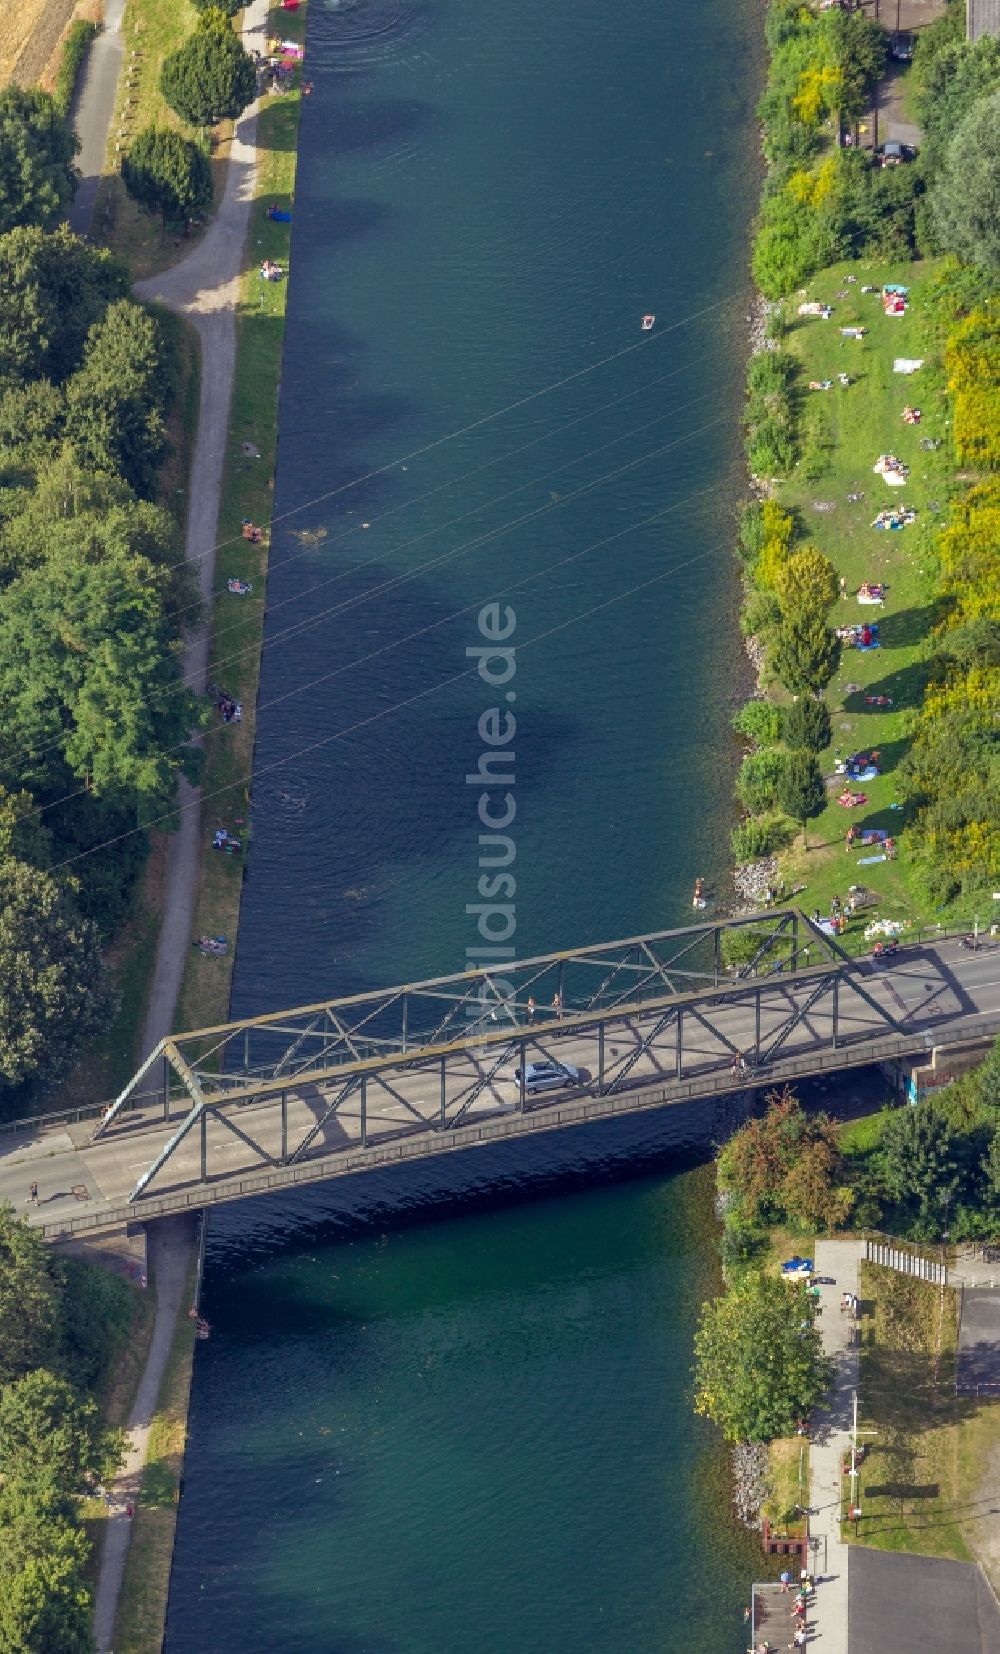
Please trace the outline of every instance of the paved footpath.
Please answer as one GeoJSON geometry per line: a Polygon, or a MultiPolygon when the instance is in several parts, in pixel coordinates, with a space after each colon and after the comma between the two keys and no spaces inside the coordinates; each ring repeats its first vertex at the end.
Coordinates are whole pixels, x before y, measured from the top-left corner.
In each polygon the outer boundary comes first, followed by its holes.
{"type": "Polygon", "coordinates": [[[848,1596],[850,1548],[841,1536],[842,1455],[850,1446],[852,1395],[858,1380],[858,1350],[850,1341],[853,1321],[839,1309],[842,1292],[858,1293],[858,1266],[863,1254],[863,1244],[858,1241],[820,1239],[816,1244],[814,1260],[820,1282],[820,1325],[824,1351],[834,1364],[834,1382],[825,1404],[814,1416],[810,1454],[810,1533],[813,1544],[813,1564],[818,1582],[810,1621],[811,1643],[821,1645],[821,1654],[848,1654],[848,1596]]]}
{"type": "Polygon", "coordinates": [[[77,235],[86,236],[90,231],[99,184],[104,171],[106,151],[124,53],[122,28],[125,0],[105,0],[102,31],[89,46],[81,87],[77,96],[74,123],[81,147],[78,159],[81,181],[68,215],[69,226],[77,235]]]}
{"type": "MultiPolygon", "coordinates": [[[[257,108],[254,103],[236,123],[222,203],[205,236],[189,256],[168,271],[136,286],[137,296],[166,304],[195,325],[201,345],[201,378],[198,426],[190,484],[186,550],[209,616],[214,574],[214,555],[236,356],[236,309],[254,186],[257,108]]],[[[150,1350],[129,1421],[126,1460],[111,1489],[112,1506],[106,1530],[95,1597],[95,1638],[98,1651],[110,1650],[132,1524],[127,1510],[137,1495],[148,1447],[149,1429],[169,1355],[192,1248],[191,1226],[169,1223],[152,1230],[150,1267],[157,1288],[157,1305],[150,1350]]],[[[141,1048],[143,1058],[172,1028],[175,1007],[191,937],[201,861],[201,792],[180,780],[180,825],[168,844],[163,918],[141,1048]]],[[[196,692],[204,687],[207,672],[209,633],[207,620],[185,638],[184,675],[196,692]]],[[[248,48],[265,46],[268,0],[251,0],[244,14],[243,39],[248,48]]]]}

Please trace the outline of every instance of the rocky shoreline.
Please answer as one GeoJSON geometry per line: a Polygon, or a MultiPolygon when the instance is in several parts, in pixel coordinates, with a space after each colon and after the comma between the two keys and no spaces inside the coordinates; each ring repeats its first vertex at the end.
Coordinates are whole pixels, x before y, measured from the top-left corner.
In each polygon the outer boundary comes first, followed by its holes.
{"type": "Polygon", "coordinates": [[[747,1528],[758,1531],[762,1528],[762,1508],[769,1492],[767,1448],[762,1444],[746,1443],[733,1447],[731,1457],[733,1484],[733,1502],[737,1519],[747,1528]]]}

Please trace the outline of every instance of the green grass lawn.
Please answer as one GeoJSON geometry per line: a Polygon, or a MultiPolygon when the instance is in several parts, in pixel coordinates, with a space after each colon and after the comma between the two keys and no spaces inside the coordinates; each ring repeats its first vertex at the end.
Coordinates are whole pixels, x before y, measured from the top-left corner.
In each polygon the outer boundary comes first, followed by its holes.
{"type": "MultiPolygon", "coordinates": [[[[872,782],[851,784],[868,795],[868,804],[848,811],[834,801],[844,784],[838,779],[825,812],[809,824],[807,852],[800,836],[781,858],[785,883],[802,886],[801,905],[828,913],[833,893],[843,898],[849,885],[863,882],[879,895],[879,915],[928,922],[939,917],[922,909],[908,858],[907,814],[889,807],[900,800],[895,771],[906,750],[910,718],[920,702],[928,671],[927,640],[935,621],[935,535],[956,485],[939,335],[925,299],[938,267],[932,262],[892,265],[865,261],[839,265],[824,272],[784,307],[789,330],[781,343],[802,363],[798,393],[803,455],[792,474],[776,490],[778,500],[797,514],[802,539],[813,541],[831,560],[850,594],[835,606],[830,623],[839,626],[873,620],[879,624],[881,647],[868,653],[845,645],[842,663],[827,693],[833,725],[832,747],[819,758],[825,775],[833,778],[836,759],[867,748],[879,751],[881,774],[872,782]],[[898,841],[897,859],[859,867],[861,857],[877,853],[877,847],[844,851],[848,826],[884,828],[898,841]],[[861,287],[889,282],[910,287],[910,306],[904,318],[885,317],[878,293],[862,294],[861,287]],[[870,526],[878,510],[898,503],[917,509],[917,524],[899,531],[878,531],[870,526]],[[895,453],[912,469],[905,487],[892,489],[872,468],[879,454],[895,453]],[[860,606],[854,594],[864,580],[886,584],[888,597],[882,609],[860,606]],[[797,317],[797,306],[805,296],[834,306],[831,320],[797,317]],[[895,356],[924,357],[926,365],[910,378],[892,372],[895,356]],[[858,324],[869,330],[862,342],[842,338],[838,329],[858,324]],[[907,402],[923,411],[919,427],[905,424],[901,413],[907,402]],[[892,709],[880,710],[865,703],[871,695],[891,696],[892,709]],[[808,381],[834,379],[832,391],[808,391],[808,381]],[[933,453],[920,448],[928,437],[943,444],[933,453]],[[836,379],[842,371],[853,381],[845,390],[836,379]]],[[[871,912],[855,922],[852,941],[858,946],[871,912]]]]}
{"type": "Polygon", "coordinates": [[[796,1507],[809,1506],[809,1452],[806,1437],[794,1437],[775,1439],[768,1444],[768,1472],[770,1492],[761,1512],[775,1533],[789,1537],[800,1537],[806,1534],[806,1520],[796,1507]]]}

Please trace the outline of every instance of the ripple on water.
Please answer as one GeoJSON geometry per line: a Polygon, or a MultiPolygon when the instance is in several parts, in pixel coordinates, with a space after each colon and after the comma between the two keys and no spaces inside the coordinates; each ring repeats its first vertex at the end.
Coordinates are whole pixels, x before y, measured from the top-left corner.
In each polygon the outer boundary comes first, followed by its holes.
{"type": "Polygon", "coordinates": [[[310,56],[313,67],[330,67],[341,73],[353,73],[365,68],[410,58],[421,39],[429,32],[432,20],[429,6],[421,0],[321,0],[319,19],[315,17],[310,36],[310,56]]]}

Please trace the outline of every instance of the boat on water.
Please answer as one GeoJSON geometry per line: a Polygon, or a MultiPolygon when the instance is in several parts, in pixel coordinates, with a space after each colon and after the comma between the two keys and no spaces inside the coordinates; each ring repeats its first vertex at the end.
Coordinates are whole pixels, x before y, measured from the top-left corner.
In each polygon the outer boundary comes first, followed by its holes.
{"type": "Polygon", "coordinates": [[[641,326],[643,331],[651,331],[655,323],[655,314],[648,313],[643,316],[641,326]]]}

